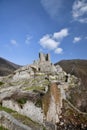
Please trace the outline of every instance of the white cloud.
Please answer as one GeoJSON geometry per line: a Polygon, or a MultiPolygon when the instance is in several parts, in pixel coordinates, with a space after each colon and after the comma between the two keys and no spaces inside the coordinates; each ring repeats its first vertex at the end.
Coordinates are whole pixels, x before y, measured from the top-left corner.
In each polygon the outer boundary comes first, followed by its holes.
{"type": "Polygon", "coordinates": [[[10,39],[10,43],[15,46],[19,45],[18,44],[16,40],[12,39],[11,41],[10,39]]]}
{"type": "Polygon", "coordinates": [[[63,29],[58,32],[56,32],[51,35],[48,34],[43,36],[40,40],[39,42],[42,47],[46,49],[53,50],[55,53],[60,54],[64,51],[63,50],[62,48],[59,48],[59,46],[61,43],[61,42],[63,39],[64,38],[69,35],[68,29],[66,28],[64,29],[63,29]]]}
{"type": "Polygon", "coordinates": [[[74,20],[78,21],[82,23],[87,23],[87,0],[75,0],[75,1],[72,8],[72,15],[74,19],[74,20]]]}
{"type": "Polygon", "coordinates": [[[28,35],[27,35],[25,40],[25,44],[30,44],[30,42],[32,38],[32,36],[28,35]]]}
{"type": "Polygon", "coordinates": [[[56,17],[54,16],[58,15],[59,10],[61,6],[62,5],[60,0],[41,0],[41,3],[44,8],[48,14],[52,17],[56,17]]]}
{"type": "Polygon", "coordinates": [[[66,28],[63,29],[59,32],[55,32],[53,36],[54,38],[60,40],[69,35],[68,29],[66,28]]]}
{"type": "Polygon", "coordinates": [[[48,48],[46,49],[52,50],[56,48],[57,48],[57,47],[59,44],[59,42],[58,42],[53,39],[51,39],[53,38],[49,36],[51,35],[46,34],[48,35],[43,36],[40,40],[40,45],[44,48],[48,48]]]}
{"type": "Polygon", "coordinates": [[[61,48],[56,48],[54,52],[57,54],[62,54],[63,53],[63,49],[61,48]]]}
{"type": "Polygon", "coordinates": [[[81,37],[74,37],[73,43],[76,43],[80,41],[81,39],[81,37]]]}
{"type": "Polygon", "coordinates": [[[80,18],[79,21],[81,23],[87,23],[87,18],[82,19],[84,18],[80,18]]]}

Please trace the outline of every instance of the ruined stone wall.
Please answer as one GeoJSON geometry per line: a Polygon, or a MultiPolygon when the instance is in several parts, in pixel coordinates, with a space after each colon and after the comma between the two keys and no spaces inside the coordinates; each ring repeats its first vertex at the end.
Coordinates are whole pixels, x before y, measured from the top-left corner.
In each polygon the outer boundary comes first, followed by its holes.
{"type": "Polygon", "coordinates": [[[39,53],[39,58],[40,62],[45,62],[45,57],[43,53],[39,53]]]}
{"type": "Polygon", "coordinates": [[[52,73],[56,71],[55,69],[56,69],[55,67],[51,62],[50,58],[50,54],[47,54],[39,53],[39,59],[38,66],[38,70],[41,72],[48,72],[52,73]]]}
{"type": "Polygon", "coordinates": [[[39,67],[39,71],[42,72],[48,72],[53,73],[57,70],[56,69],[53,65],[48,62],[42,62],[44,63],[40,63],[38,67],[39,67]]]}
{"type": "Polygon", "coordinates": [[[46,61],[50,62],[50,54],[47,54],[39,53],[39,61],[42,62],[46,62],[46,61]]]}

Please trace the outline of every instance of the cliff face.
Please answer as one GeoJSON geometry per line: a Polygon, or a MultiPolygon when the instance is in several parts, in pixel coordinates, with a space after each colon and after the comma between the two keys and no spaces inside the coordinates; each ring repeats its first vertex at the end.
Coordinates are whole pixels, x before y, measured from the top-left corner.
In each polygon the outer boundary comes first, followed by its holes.
{"type": "MultiPolygon", "coordinates": [[[[76,77],[73,75],[68,74],[58,65],[55,66],[50,63],[50,61],[48,65],[48,61],[44,61],[46,66],[50,66],[50,68],[55,68],[51,71],[48,70],[50,69],[44,69],[44,64],[42,62],[38,62],[38,64],[35,62],[34,64],[25,66],[17,70],[12,74],[6,77],[4,77],[0,78],[0,102],[1,104],[0,109],[5,111],[7,112],[17,120],[22,122],[22,124],[25,123],[26,127],[28,127],[33,130],[44,130],[42,129],[51,130],[80,130],[86,130],[87,128],[87,115],[86,111],[82,111],[80,108],[82,101],[78,95],[78,93],[81,94],[81,89],[80,91],[81,83],[81,79],[76,77]],[[39,70],[39,63],[41,68],[43,68],[43,69],[39,70]],[[28,121],[24,122],[23,122],[26,118],[27,120],[28,121]],[[19,114],[17,117],[16,113],[19,114]]],[[[4,121],[2,121],[4,128],[5,126],[4,121]]],[[[9,128],[7,124],[5,128],[9,128]]],[[[16,129],[19,130],[23,128],[24,127],[20,128],[16,129]]],[[[3,117],[0,117],[1,121],[3,117]]],[[[11,130],[14,130],[13,126],[11,130]]],[[[85,105],[84,108],[85,110],[85,105]]],[[[20,122],[19,125],[20,127],[20,122]]]]}

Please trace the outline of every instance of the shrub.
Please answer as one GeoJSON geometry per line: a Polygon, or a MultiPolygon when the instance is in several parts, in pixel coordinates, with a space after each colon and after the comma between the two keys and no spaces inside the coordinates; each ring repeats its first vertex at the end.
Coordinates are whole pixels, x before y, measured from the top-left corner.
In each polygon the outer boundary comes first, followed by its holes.
{"type": "Polygon", "coordinates": [[[0,85],[3,85],[4,83],[0,81],[0,85]]]}
{"type": "Polygon", "coordinates": [[[9,130],[7,129],[2,126],[0,126],[0,130],[9,130]]]}
{"type": "Polygon", "coordinates": [[[21,98],[16,101],[20,104],[25,104],[27,102],[27,98],[21,98]]]}

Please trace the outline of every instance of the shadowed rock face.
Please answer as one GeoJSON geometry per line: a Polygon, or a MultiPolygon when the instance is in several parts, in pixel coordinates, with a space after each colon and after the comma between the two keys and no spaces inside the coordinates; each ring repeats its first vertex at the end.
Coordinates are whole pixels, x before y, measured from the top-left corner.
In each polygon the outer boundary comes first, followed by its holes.
{"type": "Polygon", "coordinates": [[[5,59],[1,58],[0,59],[0,76],[5,76],[10,74],[14,72],[14,71],[20,67],[20,66],[13,63],[5,59]]]}

